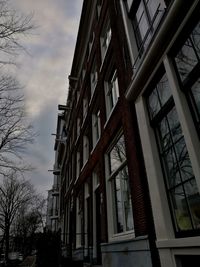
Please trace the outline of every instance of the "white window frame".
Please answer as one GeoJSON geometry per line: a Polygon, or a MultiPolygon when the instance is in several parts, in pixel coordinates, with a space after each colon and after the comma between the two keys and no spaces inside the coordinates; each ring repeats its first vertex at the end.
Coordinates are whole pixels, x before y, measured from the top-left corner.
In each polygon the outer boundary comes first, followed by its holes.
{"type": "Polygon", "coordinates": [[[102,32],[100,38],[101,53],[101,57],[102,61],[103,62],[107,52],[108,48],[109,47],[112,36],[112,33],[110,24],[110,20],[108,18],[107,21],[102,30],[102,32]]]}
{"type": "Polygon", "coordinates": [[[84,190],[84,256],[89,256],[88,253],[88,244],[89,246],[88,241],[88,208],[87,203],[90,196],[89,191],[89,187],[88,183],[85,183],[84,190]]]}
{"type": "Polygon", "coordinates": [[[80,168],[81,170],[80,165],[80,153],[81,152],[77,151],[76,156],[76,178],[77,180],[80,174],[80,168]]]}
{"type": "MultiPolygon", "coordinates": [[[[115,241],[118,240],[126,240],[131,239],[135,237],[134,224],[134,219],[133,222],[133,229],[129,231],[126,231],[118,233],[115,232],[115,227],[116,223],[115,218],[115,207],[112,184],[112,180],[113,180],[118,171],[118,170],[111,174],[109,172],[109,154],[117,143],[123,134],[122,133],[117,136],[119,137],[115,139],[115,141],[109,149],[105,155],[105,164],[106,184],[106,188],[107,194],[106,192],[107,202],[107,210],[110,215],[107,222],[108,224],[108,236],[109,242],[115,241]]],[[[128,165],[127,164],[126,159],[125,160],[118,169],[121,169],[122,164],[123,165],[122,169],[123,168],[128,165]]]]}
{"type": "MultiPolygon", "coordinates": [[[[171,216],[164,182],[163,171],[162,171],[160,159],[154,132],[150,125],[146,102],[142,94],[137,100],[135,104],[136,106],[136,111],[144,158],[145,165],[147,170],[147,177],[148,181],[153,214],[157,239],[157,247],[172,247],[176,242],[176,246],[179,246],[181,251],[183,244],[181,239],[175,239],[171,216]]],[[[174,101],[179,120],[185,140],[194,173],[199,191],[200,191],[200,158],[199,160],[200,143],[198,137],[184,93],[180,89],[178,80],[170,58],[165,57],[164,64],[174,101]]],[[[193,245],[199,243],[200,238],[196,236],[193,245]]]]}
{"type": "Polygon", "coordinates": [[[95,192],[100,185],[99,177],[98,176],[96,172],[93,172],[92,176],[93,180],[93,257],[94,259],[97,258],[97,249],[96,245],[97,241],[96,234],[97,231],[96,226],[97,225],[96,218],[96,201],[95,192]]]}
{"type": "Polygon", "coordinates": [[[83,100],[83,121],[84,121],[87,115],[88,107],[88,98],[85,96],[83,100]]]}
{"type": "Polygon", "coordinates": [[[90,74],[90,78],[91,94],[91,100],[94,93],[98,80],[98,75],[97,68],[96,59],[94,59],[92,66],[91,72],[90,74]]]}
{"type": "Polygon", "coordinates": [[[107,119],[108,119],[117,102],[118,102],[119,94],[119,85],[118,81],[117,70],[115,70],[112,74],[106,82],[105,80],[105,93],[106,109],[107,119]]]}
{"type": "Polygon", "coordinates": [[[78,138],[80,134],[81,124],[81,120],[78,116],[77,121],[77,138],[78,138]]]}
{"type": "Polygon", "coordinates": [[[85,165],[88,160],[89,156],[89,139],[85,134],[83,137],[83,166],[85,165]]]}
{"type": "Polygon", "coordinates": [[[92,114],[92,126],[93,142],[93,148],[94,148],[100,138],[101,133],[101,129],[100,114],[100,110],[96,110],[98,111],[92,114]]]}
{"type": "Polygon", "coordinates": [[[79,197],[77,197],[76,200],[76,248],[78,248],[82,247],[81,240],[82,236],[81,238],[82,235],[81,222],[81,213],[82,213],[79,197]]]}

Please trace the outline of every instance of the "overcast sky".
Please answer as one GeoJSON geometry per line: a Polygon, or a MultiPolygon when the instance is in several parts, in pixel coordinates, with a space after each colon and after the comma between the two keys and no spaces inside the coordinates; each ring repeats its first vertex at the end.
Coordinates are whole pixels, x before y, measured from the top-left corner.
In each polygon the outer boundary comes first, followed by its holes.
{"type": "Polygon", "coordinates": [[[66,104],[68,85],[68,76],[70,73],[75,46],[83,0],[10,0],[17,10],[19,12],[26,14],[34,13],[33,18],[34,23],[37,27],[31,35],[26,36],[23,45],[26,49],[28,53],[22,53],[17,59],[18,66],[15,70],[18,79],[24,87],[26,100],[26,104],[28,115],[34,127],[38,134],[34,144],[30,148],[27,154],[27,159],[36,169],[28,177],[38,190],[46,196],[47,190],[52,187],[53,179],[53,175],[48,170],[53,168],[54,158],[54,137],[50,134],[56,132],[56,122],[58,111],[58,104],[66,104]]]}

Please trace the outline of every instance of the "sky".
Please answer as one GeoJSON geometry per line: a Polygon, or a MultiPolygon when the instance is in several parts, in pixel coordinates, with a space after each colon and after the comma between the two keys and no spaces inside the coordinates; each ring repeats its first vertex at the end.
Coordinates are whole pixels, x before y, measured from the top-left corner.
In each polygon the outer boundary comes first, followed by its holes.
{"type": "Polygon", "coordinates": [[[23,38],[21,42],[27,52],[21,52],[16,59],[17,64],[14,70],[16,77],[23,86],[26,103],[27,115],[37,134],[34,144],[29,146],[26,156],[26,160],[35,168],[32,172],[27,174],[27,177],[39,192],[47,196],[47,190],[51,189],[53,182],[53,174],[47,170],[53,169],[55,155],[54,150],[54,143],[55,137],[51,134],[56,132],[56,128],[58,109],[58,104],[65,104],[67,99],[68,85],[68,75],[70,75],[75,46],[83,0],[10,0],[10,2],[19,14],[25,14],[23,15],[33,14],[32,22],[36,28],[23,38]]]}

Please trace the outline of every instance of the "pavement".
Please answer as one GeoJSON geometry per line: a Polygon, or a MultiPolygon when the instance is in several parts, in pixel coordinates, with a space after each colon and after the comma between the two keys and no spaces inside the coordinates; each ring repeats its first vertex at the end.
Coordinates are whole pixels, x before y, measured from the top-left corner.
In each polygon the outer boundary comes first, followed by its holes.
{"type": "Polygon", "coordinates": [[[35,267],[36,257],[34,254],[33,256],[29,256],[25,258],[23,262],[18,265],[20,267],[35,267]]]}

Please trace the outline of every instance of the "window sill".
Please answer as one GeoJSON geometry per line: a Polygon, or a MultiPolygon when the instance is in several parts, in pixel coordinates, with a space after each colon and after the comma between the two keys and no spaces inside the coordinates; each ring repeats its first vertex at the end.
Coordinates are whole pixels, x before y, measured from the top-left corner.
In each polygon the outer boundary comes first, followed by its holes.
{"type": "Polygon", "coordinates": [[[113,243],[111,242],[124,241],[129,240],[135,238],[135,234],[134,230],[130,231],[117,234],[115,234],[111,236],[109,236],[109,242],[110,242],[113,243]]]}

